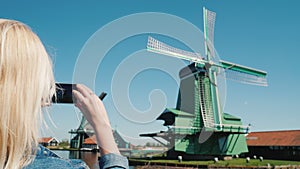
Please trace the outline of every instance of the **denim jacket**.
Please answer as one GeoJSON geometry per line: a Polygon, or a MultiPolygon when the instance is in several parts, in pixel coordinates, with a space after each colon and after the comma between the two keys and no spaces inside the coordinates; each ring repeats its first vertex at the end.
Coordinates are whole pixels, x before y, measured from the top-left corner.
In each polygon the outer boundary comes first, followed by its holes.
{"type": "MultiPolygon", "coordinates": [[[[33,162],[24,168],[22,169],[86,169],[90,168],[86,165],[86,163],[81,160],[75,159],[64,159],[60,157],[53,152],[46,148],[42,146],[39,146],[33,162]]],[[[102,156],[99,161],[99,165],[100,169],[108,168],[113,169],[128,169],[128,162],[127,158],[124,157],[119,155],[113,154],[107,154],[103,156],[102,156]]]]}

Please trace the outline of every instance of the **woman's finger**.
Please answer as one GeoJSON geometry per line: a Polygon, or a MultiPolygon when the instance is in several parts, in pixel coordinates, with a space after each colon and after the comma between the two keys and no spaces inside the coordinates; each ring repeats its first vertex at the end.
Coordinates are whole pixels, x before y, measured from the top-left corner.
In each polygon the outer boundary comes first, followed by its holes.
{"type": "Polygon", "coordinates": [[[88,94],[94,93],[91,89],[86,86],[82,84],[78,84],[87,91],[90,93],[88,94]]]}
{"type": "Polygon", "coordinates": [[[73,90],[72,92],[75,98],[76,99],[75,104],[77,107],[80,106],[81,106],[81,104],[84,100],[85,99],[83,95],[78,91],[77,90],[73,90]]]}
{"type": "Polygon", "coordinates": [[[85,97],[89,97],[92,93],[93,95],[93,92],[85,87],[83,86],[85,85],[78,84],[74,87],[77,87],[74,89],[81,93],[82,96],[85,97]]]}

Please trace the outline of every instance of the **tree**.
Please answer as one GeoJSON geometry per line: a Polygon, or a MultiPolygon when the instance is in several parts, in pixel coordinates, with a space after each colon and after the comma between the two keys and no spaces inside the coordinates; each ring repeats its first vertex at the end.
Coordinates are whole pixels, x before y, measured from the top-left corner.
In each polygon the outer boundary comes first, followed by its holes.
{"type": "Polygon", "coordinates": [[[59,144],[60,147],[67,147],[71,144],[69,144],[69,140],[67,139],[63,139],[59,144]]]}

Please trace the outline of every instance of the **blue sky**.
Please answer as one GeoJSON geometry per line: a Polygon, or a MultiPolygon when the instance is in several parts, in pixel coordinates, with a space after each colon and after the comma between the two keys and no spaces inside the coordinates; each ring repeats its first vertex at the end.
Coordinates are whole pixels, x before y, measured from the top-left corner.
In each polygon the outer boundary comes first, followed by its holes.
{"type": "MultiPolygon", "coordinates": [[[[227,80],[227,97],[225,107],[225,111],[242,118],[245,124],[252,124],[252,131],[271,130],[280,130],[299,129],[299,118],[300,90],[298,86],[300,82],[299,54],[298,54],[300,35],[300,21],[299,0],[260,0],[246,1],[232,0],[220,1],[216,0],[162,1],[154,0],[150,1],[82,1],[78,2],[68,1],[33,1],[6,1],[1,3],[0,10],[0,17],[19,20],[27,24],[39,35],[53,59],[56,81],[72,83],[76,62],[84,46],[94,33],[115,20],[132,14],[146,12],[155,12],[171,14],[186,20],[201,30],[203,30],[202,8],[205,7],[217,13],[215,29],[215,47],[221,59],[267,71],[269,86],[265,87],[246,85],[227,80]]],[[[131,142],[138,144],[146,140],[138,138],[139,133],[155,132],[163,129],[161,123],[152,118],[152,122],[146,121],[138,122],[117,111],[111,92],[112,78],[119,65],[136,51],[145,49],[148,33],[133,36],[116,43],[104,57],[96,72],[96,77],[92,77],[95,82],[94,92],[106,91],[108,95],[104,102],[111,120],[112,126],[118,129],[121,134],[131,142]]],[[[143,111],[147,111],[151,105],[148,100],[149,94],[153,89],[160,89],[166,94],[166,107],[174,107],[177,99],[177,92],[176,76],[174,80],[169,74],[177,74],[175,67],[171,72],[164,72],[154,69],[145,70],[138,73],[131,82],[129,89],[130,100],[135,107],[143,111]]],[[[69,138],[67,131],[78,127],[80,113],[71,105],[54,105],[50,113],[56,127],[49,123],[49,129],[43,134],[55,136],[60,139],[69,138]]],[[[147,23],[157,23],[153,20],[142,20],[133,24],[129,27],[118,27],[110,32],[107,37],[121,33],[147,23]]],[[[186,45],[167,37],[153,34],[159,39],[180,48],[187,49],[186,45]]],[[[99,42],[99,46],[104,46],[110,40],[105,38],[99,42]]],[[[162,30],[169,24],[161,23],[162,30]]],[[[158,56],[156,63],[159,64],[161,56],[158,56]]],[[[160,115],[159,111],[149,117],[160,115]]],[[[186,29],[182,28],[181,33],[185,34],[186,29]]],[[[127,67],[129,72],[132,65],[127,67]]],[[[86,78],[89,78],[89,74],[85,74],[86,78]]],[[[124,84],[120,84],[115,87],[120,87],[124,84]]],[[[156,58],[152,56],[154,63],[156,58]]],[[[170,60],[170,68],[173,62],[170,60]]],[[[93,85],[88,84],[93,89],[93,85]]]]}

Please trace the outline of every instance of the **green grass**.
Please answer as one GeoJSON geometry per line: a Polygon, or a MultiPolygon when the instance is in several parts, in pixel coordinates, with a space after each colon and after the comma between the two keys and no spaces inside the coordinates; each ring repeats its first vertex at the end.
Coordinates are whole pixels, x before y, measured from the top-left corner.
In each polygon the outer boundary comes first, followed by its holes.
{"type": "Polygon", "coordinates": [[[246,159],[242,158],[238,158],[240,159],[234,159],[230,160],[222,161],[221,160],[216,163],[213,161],[212,160],[208,161],[182,161],[181,163],[176,160],[156,160],[136,159],[130,159],[130,161],[135,162],[156,163],[154,164],[160,165],[158,164],[165,165],[167,164],[172,165],[176,164],[189,165],[196,165],[194,166],[200,165],[204,165],[209,166],[207,165],[220,166],[267,166],[269,163],[271,166],[288,165],[296,165],[300,166],[300,162],[296,161],[292,161],[272,160],[263,160],[262,162],[257,159],[251,159],[249,163],[246,162],[246,159]]]}

